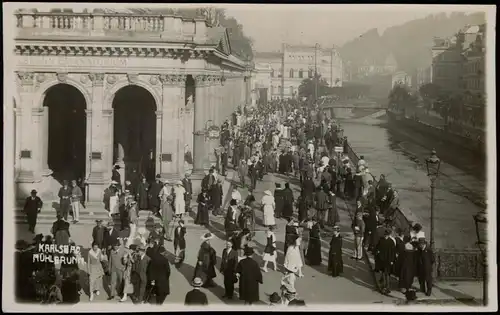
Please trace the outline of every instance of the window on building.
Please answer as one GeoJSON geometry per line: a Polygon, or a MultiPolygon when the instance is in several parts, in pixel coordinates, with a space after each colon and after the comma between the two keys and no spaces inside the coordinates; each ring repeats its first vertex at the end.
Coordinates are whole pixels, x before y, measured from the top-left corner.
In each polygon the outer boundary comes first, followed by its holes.
{"type": "Polygon", "coordinates": [[[289,87],[290,93],[290,95],[293,96],[294,90],[293,86],[291,86],[289,87]]]}
{"type": "Polygon", "coordinates": [[[299,72],[299,78],[303,78],[303,69],[300,69],[299,72]]]}
{"type": "Polygon", "coordinates": [[[308,71],[308,76],[309,78],[313,78],[313,71],[314,70],[310,69],[308,71]]]}
{"type": "Polygon", "coordinates": [[[271,69],[271,77],[275,77],[274,76],[275,72],[274,74],[274,69],[271,69]]]}
{"type": "Polygon", "coordinates": [[[289,73],[290,78],[294,78],[294,69],[292,69],[294,68],[290,69],[290,75],[289,73]]]}

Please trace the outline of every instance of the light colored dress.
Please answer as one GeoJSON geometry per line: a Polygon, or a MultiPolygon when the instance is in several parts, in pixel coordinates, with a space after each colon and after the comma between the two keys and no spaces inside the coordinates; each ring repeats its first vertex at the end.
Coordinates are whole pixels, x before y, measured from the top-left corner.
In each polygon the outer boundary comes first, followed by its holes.
{"type": "Polygon", "coordinates": [[[104,274],[103,268],[101,262],[103,259],[102,253],[100,249],[97,249],[97,251],[90,249],[88,254],[87,267],[87,271],[89,275],[90,292],[98,291],[101,287],[100,283],[104,274]]]}
{"type": "Polygon", "coordinates": [[[119,197],[115,195],[110,197],[109,206],[110,204],[110,213],[109,211],[110,216],[119,213],[119,197]]]}
{"type": "Polygon", "coordinates": [[[131,251],[128,251],[126,255],[124,256],[123,261],[124,259],[125,268],[123,276],[124,287],[123,290],[125,294],[133,294],[134,292],[134,288],[132,283],[131,274],[133,259],[131,253],[131,251]]]}
{"type": "Polygon", "coordinates": [[[177,215],[181,215],[185,213],[185,202],[184,197],[185,191],[184,187],[180,186],[176,186],[174,189],[175,199],[175,214],[177,215]]]}
{"type": "Polygon", "coordinates": [[[284,264],[285,268],[293,268],[295,267],[299,269],[303,266],[302,256],[300,252],[301,250],[301,246],[299,245],[293,246],[295,245],[290,245],[292,246],[289,246],[286,254],[284,264]]]}
{"type": "Polygon", "coordinates": [[[267,226],[272,226],[276,225],[274,214],[275,206],[275,201],[273,196],[265,195],[262,199],[261,204],[263,205],[264,221],[264,225],[267,226]]]}

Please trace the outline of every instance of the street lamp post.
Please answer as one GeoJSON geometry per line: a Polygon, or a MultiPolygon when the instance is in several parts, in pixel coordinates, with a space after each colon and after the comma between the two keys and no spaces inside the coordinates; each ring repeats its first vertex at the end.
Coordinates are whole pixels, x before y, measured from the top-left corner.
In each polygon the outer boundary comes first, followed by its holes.
{"type": "Polygon", "coordinates": [[[434,201],[435,183],[439,175],[439,170],[441,161],[437,156],[435,150],[432,150],[431,155],[428,159],[426,159],[427,172],[430,179],[431,185],[430,183],[431,191],[431,207],[430,212],[431,210],[430,243],[431,248],[434,252],[434,201]]]}
{"type": "Polygon", "coordinates": [[[477,242],[478,247],[480,250],[482,258],[483,270],[483,305],[487,307],[488,301],[488,273],[487,250],[487,226],[488,222],[485,210],[481,210],[477,214],[473,216],[475,223],[477,242]]]}

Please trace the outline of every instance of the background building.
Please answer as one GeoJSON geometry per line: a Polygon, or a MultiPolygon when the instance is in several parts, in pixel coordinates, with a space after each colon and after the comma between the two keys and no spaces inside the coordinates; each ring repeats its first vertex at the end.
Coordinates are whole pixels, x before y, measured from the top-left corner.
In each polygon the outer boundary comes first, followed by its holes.
{"type": "Polygon", "coordinates": [[[255,52],[254,57],[256,64],[267,65],[270,69],[271,84],[269,88],[269,98],[295,98],[298,94],[298,88],[304,79],[313,77],[316,70],[323,80],[324,78],[330,87],[341,87],[344,79],[343,72],[343,64],[339,54],[336,48],[323,48],[319,45],[313,46],[295,45],[283,44],[281,52],[255,52]]]}

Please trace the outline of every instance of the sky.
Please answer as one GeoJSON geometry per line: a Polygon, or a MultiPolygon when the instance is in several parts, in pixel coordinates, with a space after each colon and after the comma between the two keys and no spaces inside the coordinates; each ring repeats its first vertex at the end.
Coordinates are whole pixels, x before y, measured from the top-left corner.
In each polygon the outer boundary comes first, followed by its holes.
{"type": "Polygon", "coordinates": [[[243,27],[244,32],[254,40],[254,49],[258,51],[275,51],[280,49],[282,43],[295,44],[314,45],[316,42],[325,47],[340,46],[346,42],[361,35],[370,29],[377,28],[381,34],[386,28],[437,13],[457,11],[466,12],[479,11],[477,6],[425,5],[333,5],[329,4],[323,5],[305,5],[287,4],[285,5],[225,5],[226,15],[235,17],[243,27]]]}

